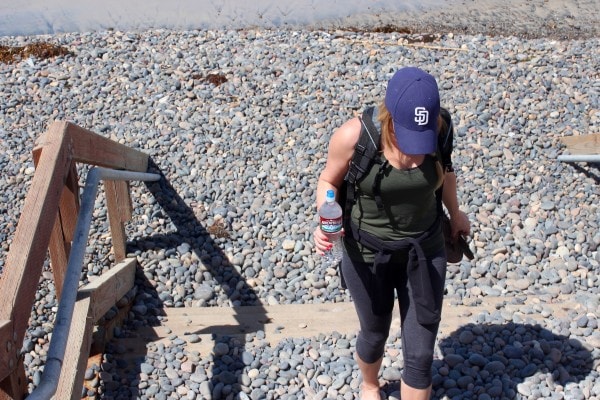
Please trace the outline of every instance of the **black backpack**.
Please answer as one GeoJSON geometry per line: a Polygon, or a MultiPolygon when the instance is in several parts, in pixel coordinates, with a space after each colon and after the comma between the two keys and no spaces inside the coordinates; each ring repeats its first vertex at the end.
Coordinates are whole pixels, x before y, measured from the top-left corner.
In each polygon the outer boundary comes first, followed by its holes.
{"type": "MultiPolygon", "coordinates": [[[[351,232],[350,221],[351,210],[356,200],[356,186],[369,172],[376,163],[380,166],[373,188],[378,208],[383,209],[383,204],[379,194],[379,184],[387,161],[382,161],[379,154],[380,148],[380,131],[374,121],[375,107],[369,107],[364,110],[360,120],[362,125],[360,135],[347,173],[344,179],[342,186],[338,192],[338,201],[343,211],[343,225],[346,232],[351,232]]],[[[435,156],[441,163],[443,168],[446,172],[453,171],[451,156],[453,145],[454,130],[450,114],[446,108],[440,108],[440,114],[445,122],[447,129],[438,136],[438,148],[435,156]]],[[[449,235],[449,222],[442,206],[442,186],[436,192],[437,209],[443,224],[447,225],[443,229],[447,247],[451,246],[463,253],[467,258],[472,259],[473,255],[464,237],[459,237],[459,243],[452,244],[449,235]]],[[[452,262],[459,262],[454,260],[448,260],[452,262]]]]}
{"type": "MultiPolygon", "coordinates": [[[[355,146],[355,150],[342,186],[339,191],[338,198],[338,202],[342,205],[344,218],[344,227],[347,228],[350,218],[350,213],[355,201],[356,190],[356,186],[368,173],[375,164],[385,167],[386,162],[381,160],[379,153],[380,149],[380,132],[373,119],[375,111],[375,107],[370,107],[364,110],[360,118],[361,124],[361,130],[358,142],[355,146]]],[[[453,147],[453,127],[450,114],[446,109],[441,108],[440,113],[444,119],[447,127],[446,132],[438,135],[438,150],[436,155],[442,163],[443,168],[447,171],[452,171],[452,166],[451,155],[453,147]]],[[[377,196],[379,188],[378,179],[382,178],[378,172],[378,177],[375,178],[374,191],[378,207],[383,208],[380,197],[377,196]]],[[[441,196],[441,186],[436,193],[439,211],[442,211],[441,196]]],[[[384,168],[380,168],[381,174],[384,168]]]]}

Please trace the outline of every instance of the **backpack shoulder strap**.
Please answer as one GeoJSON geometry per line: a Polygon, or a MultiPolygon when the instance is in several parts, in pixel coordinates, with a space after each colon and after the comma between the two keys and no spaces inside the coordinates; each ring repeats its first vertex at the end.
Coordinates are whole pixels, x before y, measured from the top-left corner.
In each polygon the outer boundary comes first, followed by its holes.
{"type": "Polygon", "coordinates": [[[341,195],[340,203],[344,205],[344,227],[349,226],[351,210],[355,200],[356,184],[367,174],[374,163],[379,161],[379,154],[380,132],[375,123],[377,111],[375,107],[370,107],[365,109],[360,117],[361,127],[360,135],[355,147],[348,171],[345,177],[341,195]]]}
{"type": "Polygon", "coordinates": [[[369,107],[363,111],[363,115],[359,118],[361,122],[361,132],[357,143],[356,143],[353,155],[345,180],[351,183],[356,183],[369,171],[373,163],[378,157],[380,138],[380,133],[373,120],[376,115],[376,111],[374,107],[369,107]]]}
{"type": "MultiPolygon", "coordinates": [[[[435,157],[441,162],[444,173],[455,171],[454,170],[451,156],[453,149],[454,131],[451,116],[448,110],[442,107],[440,110],[440,114],[444,121],[446,127],[445,131],[440,132],[438,136],[438,145],[435,157]]],[[[444,215],[442,201],[443,185],[436,190],[436,196],[438,212],[440,215],[444,215]]]]}
{"type": "Polygon", "coordinates": [[[444,121],[446,127],[445,131],[441,132],[438,136],[438,148],[437,150],[440,161],[441,162],[445,172],[452,172],[453,170],[451,155],[453,150],[454,133],[454,129],[452,121],[451,116],[448,110],[442,107],[440,110],[440,114],[444,121]]]}

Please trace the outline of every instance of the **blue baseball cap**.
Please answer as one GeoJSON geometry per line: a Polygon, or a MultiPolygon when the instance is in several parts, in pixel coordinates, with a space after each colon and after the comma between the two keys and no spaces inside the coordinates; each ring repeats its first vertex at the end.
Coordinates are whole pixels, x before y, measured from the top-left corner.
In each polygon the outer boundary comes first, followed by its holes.
{"type": "Polygon", "coordinates": [[[434,77],[428,73],[416,67],[406,67],[397,71],[388,83],[385,99],[385,104],[393,119],[394,132],[398,146],[403,153],[413,155],[435,153],[437,146],[437,123],[440,110],[440,102],[438,86],[434,77]]]}

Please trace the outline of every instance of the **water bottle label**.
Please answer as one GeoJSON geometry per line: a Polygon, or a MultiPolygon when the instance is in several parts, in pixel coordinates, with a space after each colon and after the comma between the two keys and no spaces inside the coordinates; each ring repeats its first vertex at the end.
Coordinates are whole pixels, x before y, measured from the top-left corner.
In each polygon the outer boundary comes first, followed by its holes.
{"type": "Polygon", "coordinates": [[[342,230],[342,218],[335,218],[333,219],[320,217],[320,226],[322,230],[326,233],[336,233],[342,230]]]}

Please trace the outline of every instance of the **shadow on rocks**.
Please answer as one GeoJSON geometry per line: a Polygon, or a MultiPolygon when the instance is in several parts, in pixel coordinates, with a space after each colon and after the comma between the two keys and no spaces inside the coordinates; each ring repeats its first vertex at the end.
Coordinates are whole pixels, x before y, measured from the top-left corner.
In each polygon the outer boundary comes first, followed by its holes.
{"type": "Polygon", "coordinates": [[[578,340],[556,334],[537,325],[509,323],[500,325],[488,324],[469,324],[440,340],[439,346],[444,358],[433,362],[433,398],[468,399],[512,399],[521,397],[528,398],[552,398],[559,386],[580,382],[588,376],[592,369],[592,354],[578,340]]]}
{"type": "MultiPolygon", "coordinates": [[[[207,327],[201,330],[185,332],[190,335],[210,332],[215,343],[212,354],[195,361],[191,371],[187,371],[188,376],[182,376],[181,363],[175,362],[172,367],[181,375],[170,379],[170,383],[164,381],[164,370],[156,380],[168,395],[169,389],[165,390],[165,383],[175,391],[178,385],[193,386],[202,398],[226,399],[237,398],[242,389],[242,375],[244,367],[255,362],[245,349],[245,334],[263,331],[268,317],[255,292],[247,283],[243,275],[231,264],[222,248],[223,238],[213,238],[211,230],[198,220],[193,210],[186,204],[154,162],[150,161],[148,172],[161,174],[160,181],[145,183],[161,210],[174,226],[176,230],[168,234],[155,234],[129,243],[129,248],[151,251],[164,250],[165,258],[176,257],[181,245],[186,244],[187,251],[193,252],[204,266],[204,273],[189,276],[202,288],[202,299],[215,299],[219,294],[215,288],[219,286],[228,298],[229,303],[234,305],[236,325],[210,326],[210,321],[201,321],[207,327]]],[[[187,294],[186,299],[174,302],[169,293],[158,293],[156,286],[143,271],[138,271],[136,282],[138,288],[137,303],[142,303],[147,310],[141,315],[133,307],[134,315],[142,321],[127,321],[134,333],[137,326],[159,326],[161,317],[165,315],[164,306],[182,306],[196,298],[187,294]]],[[[155,361],[149,353],[144,357],[139,357],[134,368],[138,379],[160,369],[165,369],[164,361],[155,361]]],[[[173,338],[172,342],[179,348],[174,350],[160,349],[166,352],[170,351],[181,352],[186,342],[180,338],[173,338]]],[[[157,340],[157,336],[137,338],[146,342],[157,340]]],[[[132,385],[128,391],[143,392],[132,385]]],[[[177,361],[180,354],[171,354],[165,358],[174,357],[177,361]]],[[[133,399],[139,397],[142,393],[130,393],[133,399]]],[[[146,397],[151,398],[155,393],[143,393],[146,397]]],[[[177,277],[167,275],[171,280],[177,277]]]]}
{"type": "Polygon", "coordinates": [[[594,180],[596,184],[600,184],[600,163],[587,163],[587,168],[581,165],[575,164],[574,163],[570,165],[579,172],[594,180]],[[593,169],[594,171],[591,170],[593,169]]]}

